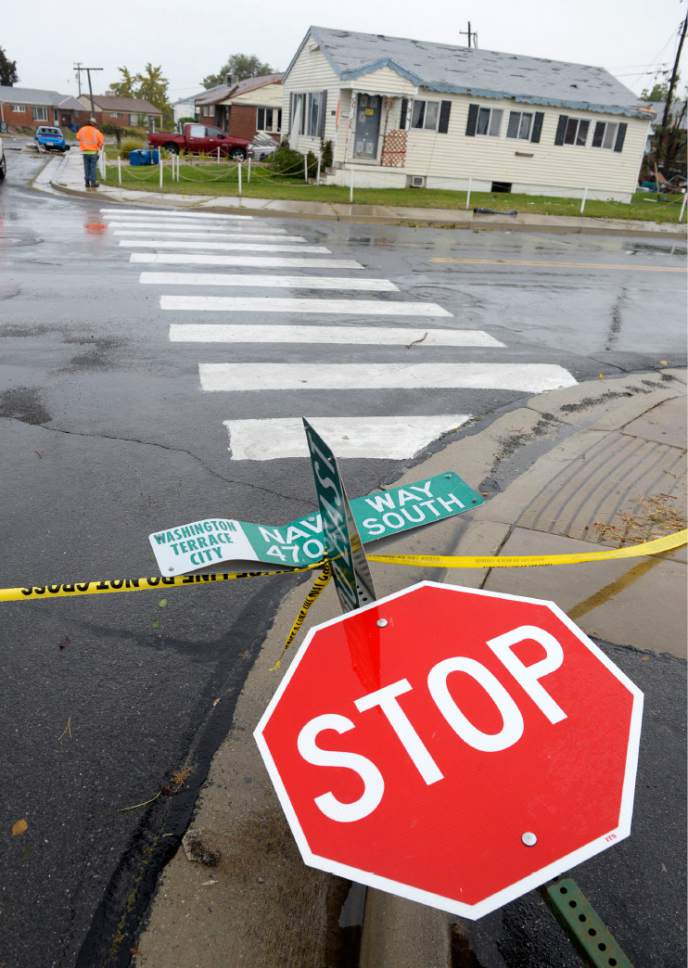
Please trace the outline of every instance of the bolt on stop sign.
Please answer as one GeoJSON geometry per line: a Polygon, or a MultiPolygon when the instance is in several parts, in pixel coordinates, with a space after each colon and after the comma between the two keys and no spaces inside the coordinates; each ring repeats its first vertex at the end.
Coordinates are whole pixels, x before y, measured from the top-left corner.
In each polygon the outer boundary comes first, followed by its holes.
{"type": "Polygon", "coordinates": [[[422,583],[311,629],[255,731],[257,743],[305,862],[311,866],[469,918],[478,918],[629,836],[642,712],[642,693],[554,603],[428,582],[422,583]]]}

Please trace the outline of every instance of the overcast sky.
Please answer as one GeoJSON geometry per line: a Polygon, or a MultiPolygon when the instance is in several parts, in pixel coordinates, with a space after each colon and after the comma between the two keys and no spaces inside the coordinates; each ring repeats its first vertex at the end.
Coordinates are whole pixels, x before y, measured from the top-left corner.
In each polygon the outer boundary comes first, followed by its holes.
{"type": "Polygon", "coordinates": [[[467,42],[459,34],[470,17],[481,48],[603,66],[638,93],[653,81],[656,71],[670,68],[676,49],[678,28],[686,7],[686,0],[546,0],[482,0],[472,5],[443,0],[415,4],[396,0],[348,0],[336,4],[333,0],[279,2],[275,0],[205,0],[199,4],[183,0],[124,0],[105,6],[91,0],[8,0],[3,12],[0,42],[10,59],[17,60],[20,86],[54,89],[69,95],[77,91],[72,65],[76,61],[104,68],[93,88],[102,93],[117,78],[120,64],[136,72],[148,61],[161,66],[169,80],[171,101],[199,92],[202,76],[218,70],[232,52],[253,53],[278,70],[285,68],[310,24],[456,44],[467,42]]]}

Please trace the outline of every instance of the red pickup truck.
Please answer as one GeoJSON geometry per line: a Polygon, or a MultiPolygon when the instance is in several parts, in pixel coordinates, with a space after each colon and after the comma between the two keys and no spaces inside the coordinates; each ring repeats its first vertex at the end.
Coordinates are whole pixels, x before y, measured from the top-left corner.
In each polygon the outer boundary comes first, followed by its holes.
{"type": "Polygon", "coordinates": [[[176,153],[209,154],[216,155],[219,148],[221,156],[228,156],[236,160],[244,160],[248,155],[251,142],[245,139],[231,136],[217,128],[195,123],[186,123],[183,127],[183,134],[172,132],[153,132],[148,135],[148,142],[150,146],[166,148],[170,152],[176,153]]]}

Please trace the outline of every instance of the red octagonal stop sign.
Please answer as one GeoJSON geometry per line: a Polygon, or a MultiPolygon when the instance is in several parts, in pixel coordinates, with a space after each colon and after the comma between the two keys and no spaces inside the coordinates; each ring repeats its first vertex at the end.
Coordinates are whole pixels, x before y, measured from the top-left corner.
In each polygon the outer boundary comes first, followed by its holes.
{"type": "Polygon", "coordinates": [[[426,582],[311,629],[255,731],[258,745],[306,864],[470,918],[480,917],[629,835],[642,711],[642,693],[554,603],[426,582]]]}

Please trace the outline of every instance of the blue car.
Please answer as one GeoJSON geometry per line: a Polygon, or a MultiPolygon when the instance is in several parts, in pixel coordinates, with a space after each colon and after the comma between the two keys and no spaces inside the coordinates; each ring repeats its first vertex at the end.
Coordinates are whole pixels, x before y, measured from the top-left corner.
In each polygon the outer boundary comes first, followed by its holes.
{"type": "Polygon", "coordinates": [[[60,128],[52,126],[40,126],[36,129],[35,136],[35,140],[39,148],[43,148],[47,150],[55,150],[63,152],[69,150],[70,146],[67,144],[60,128]]]}

